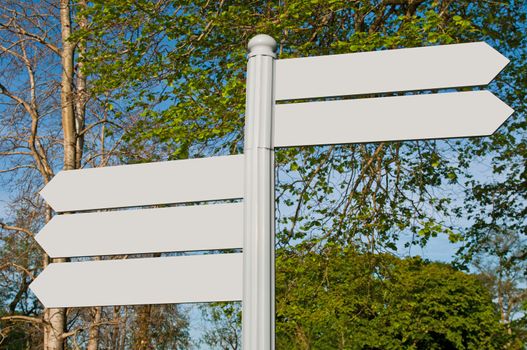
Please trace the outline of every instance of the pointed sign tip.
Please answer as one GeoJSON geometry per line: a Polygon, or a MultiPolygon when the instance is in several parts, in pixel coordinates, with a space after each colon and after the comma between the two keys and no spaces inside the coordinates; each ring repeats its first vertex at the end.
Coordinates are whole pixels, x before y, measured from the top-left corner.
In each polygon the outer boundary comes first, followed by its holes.
{"type": "Polygon", "coordinates": [[[508,120],[512,115],[515,111],[515,110],[499,98],[493,94],[492,94],[497,101],[501,109],[501,119],[500,119],[498,124],[494,130],[492,131],[491,135],[495,134],[508,120]]]}
{"type": "Polygon", "coordinates": [[[39,192],[39,194],[49,205],[47,198],[46,199],[47,195],[46,196],[47,190],[46,192],[47,185],[50,183],[46,184],[39,192]]]}
{"type": "Polygon", "coordinates": [[[487,84],[488,84],[498,76],[505,68],[510,62],[510,60],[495,48],[487,43],[485,42],[480,42],[483,46],[481,47],[484,47],[486,52],[489,53],[492,58],[494,62],[495,71],[491,78],[488,82],[487,84]]]}
{"type": "Polygon", "coordinates": [[[489,90],[480,90],[473,92],[481,97],[473,104],[477,104],[481,109],[482,119],[478,121],[478,125],[486,125],[482,131],[478,136],[482,137],[491,136],[497,132],[507,121],[514,112],[514,110],[497,96],[489,90]]]}
{"type": "Polygon", "coordinates": [[[494,47],[486,42],[484,41],[480,42],[478,42],[485,46],[486,49],[494,53],[495,53],[496,57],[498,57],[502,60],[500,61],[506,62],[507,65],[510,61],[510,60],[494,47]]]}
{"type": "Polygon", "coordinates": [[[48,268],[53,264],[47,266],[30,284],[28,288],[31,290],[31,291],[44,306],[46,308],[52,307],[52,305],[49,305],[46,298],[42,288],[42,283],[45,277],[44,276],[47,272],[48,268]]]}
{"type": "Polygon", "coordinates": [[[54,189],[56,186],[57,179],[62,176],[63,171],[59,171],[58,173],[53,176],[49,182],[39,191],[39,194],[45,201],[53,210],[58,211],[56,207],[56,204],[54,199],[53,196],[54,189]]]}
{"type": "Polygon", "coordinates": [[[52,233],[48,231],[54,226],[55,219],[56,221],[57,216],[54,216],[37,234],[35,237],[35,240],[39,245],[44,252],[51,258],[57,258],[61,257],[56,255],[52,245],[48,244],[50,243],[48,238],[50,233],[52,233]]]}

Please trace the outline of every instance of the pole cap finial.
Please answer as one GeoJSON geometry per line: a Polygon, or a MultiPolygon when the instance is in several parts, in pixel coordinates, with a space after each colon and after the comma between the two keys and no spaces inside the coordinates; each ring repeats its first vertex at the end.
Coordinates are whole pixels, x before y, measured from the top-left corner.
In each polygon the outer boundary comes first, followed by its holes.
{"type": "Polygon", "coordinates": [[[275,51],[277,44],[275,40],[271,36],[264,34],[258,34],[251,39],[248,44],[249,53],[248,58],[258,55],[263,55],[267,56],[276,57],[275,51]]]}

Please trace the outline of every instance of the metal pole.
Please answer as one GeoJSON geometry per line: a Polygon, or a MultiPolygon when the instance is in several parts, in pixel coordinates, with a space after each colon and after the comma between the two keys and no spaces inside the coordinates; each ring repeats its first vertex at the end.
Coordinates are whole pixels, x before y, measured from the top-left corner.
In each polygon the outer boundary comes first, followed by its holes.
{"type": "Polygon", "coordinates": [[[274,66],[276,41],[268,35],[257,35],[250,40],[248,46],[249,50],[247,74],[246,103],[245,138],[244,150],[245,154],[244,236],[243,295],[242,324],[242,350],[274,350],[274,316],[275,312],[274,279],[274,153],[272,147],[272,125],[274,105],[274,66]]]}

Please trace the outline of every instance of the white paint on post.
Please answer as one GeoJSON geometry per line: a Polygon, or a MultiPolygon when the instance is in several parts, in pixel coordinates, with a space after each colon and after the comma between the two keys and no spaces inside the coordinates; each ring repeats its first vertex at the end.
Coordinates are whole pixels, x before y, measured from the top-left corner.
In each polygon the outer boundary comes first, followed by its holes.
{"type": "Polygon", "coordinates": [[[274,104],[273,90],[275,50],[276,44],[274,39],[266,35],[258,35],[251,39],[248,46],[249,50],[247,74],[245,137],[245,168],[244,259],[243,268],[244,283],[243,287],[242,334],[242,348],[253,350],[269,350],[274,349],[274,209],[274,163],[272,145],[272,124],[274,104]]]}
{"type": "Polygon", "coordinates": [[[56,215],[37,235],[36,240],[51,258],[130,254],[208,250],[242,248],[243,244],[243,203],[229,203],[224,204],[184,206],[165,208],[86,213],[66,215],[56,215]]]}
{"type": "Polygon", "coordinates": [[[75,307],[152,304],[234,301],[242,300],[242,253],[234,254],[202,255],[155,258],[62,263],[49,265],[29,287],[46,307],[75,307]]]}
{"type": "Polygon", "coordinates": [[[243,172],[244,155],[239,155],[227,156],[118,166],[66,171],[59,172],[44,188],[40,193],[48,203],[55,211],[59,212],[165,204],[242,198],[244,186],[243,172]]]}
{"type": "Polygon", "coordinates": [[[508,59],[484,42],[469,43],[357,53],[276,60],[276,87],[275,94],[276,100],[283,100],[338,96],[435,89],[454,87],[477,86],[487,85],[508,63],[508,59]]]}
{"type": "Polygon", "coordinates": [[[361,99],[285,104],[277,105],[275,109],[274,134],[274,147],[278,147],[373,142],[481,136],[491,135],[512,114],[513,110],[491,93],[487,91],[464,92],[361,99]]]}

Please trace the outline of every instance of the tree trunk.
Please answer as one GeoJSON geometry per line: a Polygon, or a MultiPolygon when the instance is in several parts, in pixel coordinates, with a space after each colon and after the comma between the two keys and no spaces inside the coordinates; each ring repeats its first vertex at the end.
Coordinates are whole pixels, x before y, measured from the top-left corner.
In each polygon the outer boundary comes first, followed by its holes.
{"type": "MultiPolygon", "coordinates": [[[[43,314],[44,325],[43,330],[43,348],[46,350],[48,349],[50,329],[46,324],[49,320],[49,309],[44,309],[43,314]]],[[[51,220],[52,216],[52,210],[50,206],[46,204],[45,215],[45,222],[46,224],[51,220]]],[[[45,252],[43,255],[43,270],[48,266],[49,262],[49,257],[45,252]]]]}
{"type": "MultiPolygon", "coordinates": [[[[84,147],[84,135],[83,130],[85,126],[86,103],[88,98],[87,94],[86,85],[87,78],[84,72],[84,62],[83,62],[86,52],[86,43],[84,40],[80,40],[77,45],[78,58],[76,77],[76,87],[77,87],[75,103],[76,150],[76,167],[77,169],[81,168],[81,164],[84,147]]],[[[81,30],[87,28],[87,19],[83,16],[78,16],[77,22],[81,30]]],[[[85,9],[87,5],[85,0],[79,0],[78,5],[81,10],[85,9]]]]}
{"type": "MultiPolygon", "coordinates": [[[[85,122],[87,95],[86,85],[87,79],[84,71],[84,64],[83,60],[86,52],[86,41],[80,40],[77,44],[78,59],[76,75],[76,87],[75,110],[75,135],[76,139],[75,150],[75,168],[78,169],[82,167],[82,159],[84,147],[84,137],[83,130],[85,127],[85,122]]],[[[99,350],[100,335],[99,328],[102,315],[102,307],[94,307],[92,322],[89,329],[89,338],[86,350],[99,350]]],[[[81,30],[87,28],[87,19],[81,15],[77,17],[77,22],[81,30]]],[[[83,10],[87,8],[86,0],[78,0],[79,9],[83,10]]],[[[100,260],[100,258],[95,258],[95,260],[100,260]]]]}
{"type": "Polygon", "coordinates": [[[93,309],[93,319],[92,324],[90,327],[88,344],[86,350],[98,350],[99,348],[99,325],[101,320],[102,308],[100,307],[96,307],[94,308],[93,309]]]}
{"type": "Polygon", "coordinates": [[[76,168],[76,126],[74,108],[73,80],[74,62],[74,44],[68,41],[71,34],[71,20],[69,0],[61,0],[60,14],[62,29],[62,38],[63,48],[61,57],[62,63],[61,92],[62,123],[64,138],[64,161],[63,170],[71,170],[76,168]]]}
{"type": "Polygon", "coordinates": [[[115,322],[113,326],[110,330],[109,337],[109,343],[111,348],[114,349],[119,350],[120,331],[121,327],[122,319],[125,317],[120,317],[120,307],[118,306],[114,306],[113,309],[113,321],[115,322]]]}
{"type": "MultiPolygon", "coordinates": [[[[76,130],[74,109],[73,92],[74,48],[74,44],[68,41],[71,35],[71,9],[69,0],[60,0],[60,7],[61,36],[62,42],[61,61],[62,65],[61,86],[61,102],[62,124],[64,139],[64,159],[63,170],[71,170],[76,168],[76,130]]],[[[57,308],[47,310],[47,323],[50,328],[48,332],[47,346],[47,350],[64,350],[64,335],[66,327],[66,308],[57,308]]],[[[59,263],[65,262],[67,259],[53,259],[52,262],[59,263]]]]}
{"type": "Polygon", "coordinates": [[[48,317],[47,321],[49,329],[48,328],[47,343],[47,350],[64,350],[64,340],[63,335],[65,330],[66,324],[65,309],[61,308],[54,308],[52,309],[47,309],[46,317],[48,317]]]}

